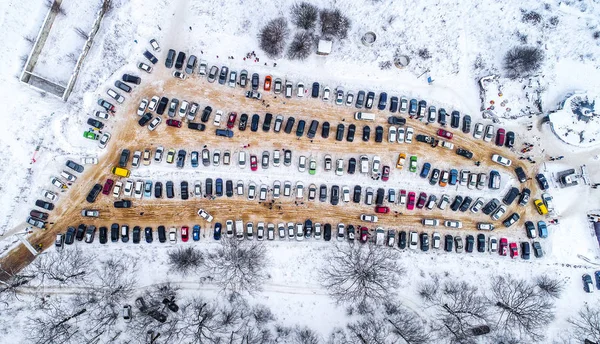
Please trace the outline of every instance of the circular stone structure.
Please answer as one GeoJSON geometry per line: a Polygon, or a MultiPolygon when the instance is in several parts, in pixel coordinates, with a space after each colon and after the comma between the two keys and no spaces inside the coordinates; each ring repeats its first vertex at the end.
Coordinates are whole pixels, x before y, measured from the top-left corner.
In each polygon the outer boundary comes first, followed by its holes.
{"type": "Polygon", "coordinates": [[[600,145],[600,114],[596,108],[600,101],[600,95],[595,95],[587,93],[575,93],[567,95],[564,101],[560,103],[557,110],[548,115],[548,120],[555,135],[561,140],[566,143],[575,146],[588,148],[600,145]]]}
{"type": "Polygon", "coordinates": [[[404,68],[409,65],[410,61],[410,59],[408,56],[404,55],[398,55],[394,60],[394,64],[397,68],[401,69],[404,68]]]}
{"type": "Polygon", "coordinates": [[[369,47],[373,45],[373,44],[376,40],[376,35],[374,32],[370,32],[365,33],[361,39],[361,40],[364,45],[369,47]]]}

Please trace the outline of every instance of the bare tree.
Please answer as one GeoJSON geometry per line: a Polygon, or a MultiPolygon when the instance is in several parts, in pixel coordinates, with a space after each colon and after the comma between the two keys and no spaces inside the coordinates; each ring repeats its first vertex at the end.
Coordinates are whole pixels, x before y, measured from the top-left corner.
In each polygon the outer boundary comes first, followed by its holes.
{"type": "Polygon", "coordinates": [[[506,277],[502,276],[496,276],[492,281],[490,301],[497,307],[497,323],[500,328],[517,330],[522,336],[533,336],[539,338],[543,338],[544,330],[554,318],[554,301],[549,298],[547,294],[533,284],[527,282],[521,279],[516,279],[511,276],[506,277]]]}
{"type": "Polygon", "coordinates": [[[35,274],[41,285],[45,284],[48,280],[56,282],[60,285],[71,285],[88,282],[90,278],[94,273],[94,264],[96,260],[96,256],[78,247],[77,248],[59,251],[51,251],[37,257],[31,266],[28,270],[35,274]]]}
{"type": "Polygon", "coordinates": [[[2,280],[0,280],[0,304],[4,304],[5,306],[9,306],[15,298],[18,300],[18,294],[22,287],[28,285],[35,278],[35,274],[26,269],[25,271],[15,272],[11,269],[6,269],[0,266],[0,275],[2,276],[2,280]]]}
{"type": "Polygon", "coordinates": [[[79,36],[85,40],[89,39],[89,37],[88,33],[84,31],[84,30],[79,27],[74,28],[74,29],[78,36],[79,36]]]}
{"type": "Polygon", "coordinates": [[[596,303],[593,307],[586,303],[584,307],[577,312],[577,316],[569,318],[567,321],[571,324],[573,333],[575,337],[582,342],[587,339],[588,340],[596,343],[600,342],[600,303],[596,303]]]}
{"type": "Polygon", "coordinates": [[[201,251],[191,246],[186,248],[180,247],[177,249],[172,250],[168,252],[168,263],[174,271],[178,272],[185,276],[201,267],[204,262],[204,257],[201,251]]]}
{"type": "Polygon", "coordinates": [[[291,339],[290,343],[297,344],[319,344],[320,342],[319,336],[311,329],[305,326],[301,327],[297,326],[294,330],[291,339]]]}
{"type": "Polygon", "coordinates": [[[321,23],[321,31],[323,35],[329,35],[337,37],[339,39],[344,39],[347,37],[348,31],[351,26],[351,21],[347,17],[343,15],[339,9],[327,10],[329,9],[322,9],[319,14],[320,19],[321,23]]]}
{"type": "Polygon", "coordinates": [[[291,22],[299,28],[306,30],[314,29],[317,20],[318,14],[318,9],[315,5],[305,2],[300,2],[292,5],[291,10],[291,22]]]}
{"type": "Polygon", "coordinates": [[[329,344],[346,344],[350,343],[350,341],[346,333],[343,328],[335,327],[332,331],[329,336],[326,343],[329,344]]]}
{"type": "Polygon", "coordinates": [[[430,338],[429,334],[423,323],[416,314],[400,304],[387,303],[384,305],[385,313],[384,319],[389,325],[391,334],[394,339],[394,342],[402,342],[409,344],[423,344],[428,342],[430,338]]]}
{"type": "Polygon", "coordinates": [[[72,344],[86,342],[82,332],[78,326],[78,318],[85,314],[86,308],[79,308],[75,309],[68,303],[60,299],[49,300],[47,306],[41,309],[42,316],[30,317],[28,320],[28,340],[36,344],[72,344]]]}
{"type": "Polygon", "coordinates": [[[266,254],[266,250],[263,244],[259,242],[240,241],[233,239],[222,240],[222,245],[216,250],[209,253],[206,261],[206,265],[216,283],[226,292],[242,293],[246,292],[251,294],[262,289],[262,284],[267,278],[266,268],[267,263],[266,254]]]}
{"type": "Polygon", "coordinates": [[[285,18],[281,17],[269,21],[261,30],[259,34],[259,43],[260,47],[269,57],[274,58],[281,56],[284,50],[285,44],[290,32],[285,18]]]}
{"type": "Polygon", "coordinates": [[[397,251],[388,249],[382,249],[370,243],[362,245],[341,244],[336,246],[327,257],[328,264],[323,264],[319,271],[319,279],[321,284],[337,303],[348,303],[352,305],[358,305],[362,303],[378,303],[385,299],[390,290],[398,285],[400,276],[404,273],[404,269],[400,266],[397,251]]]}
{"type": "Polygon", "coordinates": [[[536,280],[536,284],[538,288],[550,296],[554,298],[559,298],[562,293],[564,289],[565,284],[565,280],[562,280],[557,278],[553,278],[545,274],[544,275],[538,276],[536,280]]]}
{"type": "Polygon", "coordinates": [[[45,5],[48,9],[49,9],[54,13],[62,15],[66,15],[65,9],[61,7],[59,3],[54,0],[46,0],[45,5]]]}
{"type": "Polygon", "coordinates": [[[513,48],[507,52],[504,58],[504,68],[508,78],[513,79],[530,76],[540,69],[544,60],[544,54],[542,50],[536,47],[519,46],[513,48]]]}
{"type": "Polygon", "coordinates": [[[295,59],[304,60],[313,52],[314,48],[314,38],[312,34],[306,31],[302,31],[295,34],[293,39],[288,48],[287,53],[287,57],[291,59],[295,59]]]}
{"type": "Polygon", "coordinates": [[[347,325],[347,338],[349,344],[385,344],[388,333],[382,330],[382,325],[376,317],[372,315],[367,315],[356,321],[347,325]]]}

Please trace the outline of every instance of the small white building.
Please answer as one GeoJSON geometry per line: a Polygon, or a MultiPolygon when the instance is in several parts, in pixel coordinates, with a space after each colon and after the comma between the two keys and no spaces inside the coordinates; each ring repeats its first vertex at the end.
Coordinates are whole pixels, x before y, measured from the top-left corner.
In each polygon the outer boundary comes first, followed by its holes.
{"type": "Polygon", "coordinates": [[[328,55],[331,53],[332,47],[332,41],[324,39],[320,39],[318,43],[318,47],[317,52],[318,55],[328,55]]]}

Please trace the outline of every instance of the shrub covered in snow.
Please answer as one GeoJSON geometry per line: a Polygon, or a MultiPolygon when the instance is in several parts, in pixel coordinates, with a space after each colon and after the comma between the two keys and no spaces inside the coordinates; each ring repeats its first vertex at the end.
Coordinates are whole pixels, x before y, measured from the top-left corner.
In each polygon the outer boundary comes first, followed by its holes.
{"type": "Polygon", "coordinates": [[[286,41],[289,36],[290,31],[286,19],[282,17],[269,21],[261,30],[259,34],[259,41],[260,47],[270,58],[279,57],[283,53],[286,41]]]}
{"type": "Polygon", "coordinates": [[[516,78],[529,76],[538,71],[541,67],[544,60],[544,54],[542,50],[535,47],[519,46],[513,48],[507,52],[504,58],[504,67],[507,77],[511,79],[516,79],[516,78]]]}
{"type": "Polygon", "coordinates": [[[346,38],[349,30],[351,26],[351,21],[347,17],[343,15],[339,9],[327,10],[329,9],[322,9],[319,14],[321,23],[321,31],[323,35],[329,35],[334,36],[340,39],[346,38]]]}
{"type": "Polygon", "coordinates": [[[305,60],[314,50],[314,38],[312,34],[306,31],[302,31],[295,34],[293,40],[288,48],[287,53],[288,58],[293,59],[305,60]]]}
{"type": "Polygon", "coordinates": [[[297,4],[292,5],[291,10],[291,20],[293,24],[302,29],[309,30],[314,29],[315,27],[318,16],[318,8],[314,5],[306,2],[296,3],[297,4]]]}

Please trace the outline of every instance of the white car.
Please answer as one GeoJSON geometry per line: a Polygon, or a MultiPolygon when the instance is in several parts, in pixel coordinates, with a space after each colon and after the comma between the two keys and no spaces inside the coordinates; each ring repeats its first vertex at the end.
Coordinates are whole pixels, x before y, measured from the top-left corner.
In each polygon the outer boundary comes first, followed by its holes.
{"type": "Polygon", "coordinates": [[[454,144],[443,140],[441,140],[440,145],[445,148],[452,150],[454,148],[454,144]]]}
{"type": "Polygon", "coordinates": [[[284,196],[289,197],[291,196],[291,182],[289,181],[285,181],[284,183],[284,187],[283,194],[284,196]]]}
{"type": "Polygon", "coordinates": [[[483,141],[487,142],[491,142],[493,138],[494,134],[494,126],[490,124],[486,126],[485,131],[483,138],[483,141]]]}
{"type": "Polygon", "coordinates": [[[296,223],[296,240],[299,241],[303,241],[304,239],[304,235],[303,224],[301,223],[296,223]]]}
{"type": "Polygon", "coordinates": [[[228,238],[232,238],[234,234],[233,229],[233,221],[231,220],[227,220],[226,223],[226,237],[228,238]]]}
{"type": "Polygon", "coordinates": [[[154,161],[159,163],[161,162],[163,157],[164,147],[162,146],[160,146],[155,150],[154,161]]]}
{"type": "Polygon", "coordinates": [[[151,73],[153,69],[152,68],[152,67],[142,62],[141,62],[137,64],[138,68],[148,73],[151,73]]]}
{"type": "Polygon", "coordinates": [[[142,198],[143,188],[144,183],[140,180],[139,180],[135,182],[134,198],[140,199],[142,198]]]}
{"type": "Polygon", "coordinates": [[[201,75],[206,75],[207,73],[207,62],[204,60],[200,60],[198,71],[198,74],[201,75]]]}
{"type": "Polygon", "coordinates": [[[361,221],[370,222],[374,223],[378,222],[378,218],[376,215],[362,214],[360,216],[361,221]]]}
{"type": "Polygon", "coordinates": [[[114,186],[113,189],[113,197],[118,198],[120,195],[121,190],[123,185],[121,181],[117,181],[114,186]]]}
{"type": "Polygon", "coordinates": [[[248,187],[248,196],[247,194],[248,200],[254,200],[256,196],[256,184],[252,182],[251,182],[248,187]]]}
{"type": "Polygon", "coordinates": [[[84,164],[94,164],[92,165],[98,164],[98,159],[94,157],[82,157],[81,159],[81,163],[84,164]]]}
{"type": "Polygon", "coordinates": [[[52,185],[58,188],[63,189],[67,188],[67,186],[64,182],[59,179],[55,177],[51,177],[51,181],[50,179],[52,185]]]}
{"type": "Polygon", "coordinates": [[[44,198],[45,198],[51,201],[57,201],[58,199],[58,195],[53,192],[52,192],[48,190],[43,190],[42,194],[44,198]]]}
{"type": "Polygon", "coordinates": [[[304,88],[304,84],[301,82],[300,81],[297,85],[297,97],[303,97],[305,89],[304,88]]]}
{"type": "Polygon", "coordinates": [[[278,199],[280,197],[281,191],[281,185],[280,181],[275,180],[273,186],[273,197],[274,199],[278,199]]]}
{"type": "Polygon", "coordinates": [[[296,198],[299,199],[303,199],[304,197],[304,185],[302,182],[298,181],[296,185],[296,198]]]}
{"type": "Polygon", "coordinates": [[[441,237],[439,233],[435,232],[432,235],[432,247],[435,249],[439,249],[440,247],[441,241],[441,237]]]}
{"type": "Polygon", "coordinates": [[[492,219],[497,221],[498,220],[506,213],[507,209],[504,205],[500,205],[492,215],[491,217],[492,219]]]}
{"type": "Polygon", "coordinates": [[[405,129],[401,127],[400,126],[397,130],[397,142],[400,143],[404,143],[405,139],[405,129]]]}
{"type": "Polygon", "coordinates": [[[260,187],[259,192],[259,200],[261,201],[265,201],[267,197],[267,193],[268,187],[266,185],[262,184],[260,187]]]}
{"type": "Polygon", "coordinates": [[[169,239],[170,243],[176,243],[177,241],[177,229],[175,227],[171,227],[169,231],[169,239]]]}
{"type": "Polygon", "coordinates": [[[324,88],[322,100],[324,101],[328,101],[330,100],[331,92],[329,87],[327,86],[324,87],[324,88]]]}
{"type": "Polygon", "coordinates": [[[302,155],[298,157],[300,158],[299,159],[298,168],[299,172],[305,172],[306,170],[306,157],[302,155]]]}
{"type": "Polygon", "coordinates": [[[183,80],[184,80],[188,77],[182,72],[178,71],[174,71],[172,74],[173,77],[183,80]]]}
{"type": "Polygon", "coordinates": [[[418,236],[417,232],[411,231],[409,235],[409,249],[416,249],[418,246],[418,236]]]}
{"type": "Polygon", "coordinates": [[[481,139],[483,136],[483,124],[481,123],[476,123],[474,127],[473,136],[476,139],[481,139]]]}
{"type": "Polygon", "coordinates": [[[83,209],[81,213],[81,216],[86,217],[99,217],[99,211],[97,210],[89,210],[83,209]]]}
{"type": "Polygon", "coordinates": [[[405,141],[406,143],[411,144],[412,142],[414,131],[415,130],[411,127],[407,127],[406,130],[406,134],[405,141]]]}
{"type": "Polygon", "coordinates": [[[108,120],[109,118],[109,117],[108,113],[100,111],[95,111],[94,116],[98,118],[108,120]]]}
{"type": "Polygon", "coordinates": [[[343,159],[338,159],[336,162],[336,169],[335,174],[339,176],[341,176],[343,175],[344,161],[343,159]]]}
{"type": "Polygon", "coordinates": [[[98,145],[101,148],[105,148],[111,137],[111,135],[110,134],[105,132],[101,137],[99,140],[98,145]]]}
{"type": "Polygon", "coordinates": [[[139,167],[141,159],[141,151],[135,151],[133,155],[132,162],[132,166],[135,167],[139,167]]]}
{"type": "MultiPolygon", "coordinates": [[[[145,112],[148,107],[148,100],[146,99],[142,99],[139,106],[137,110],[137,115],[139,116],[143,116],[145,112]]],[[[154,101],[154,98],[153,99],[154,101]]]]}
{"type": "Polygon", "coordinates": [[[213,216],[209,214],[209,213],[202,209],[199,209],[197,213],[199,213],[197,214],[208,222],[212,222],[213,218],[213,216]]]}
{"type": "Polygon", "coordinates": [[[375,156],[373,157],[372,170],[372,174],[376,175],[377,174],[380,172],[381,162],[380,158],[379,156],[375,156]]]}
{"type": "Polygon", "coordinates": [[[202,197],[201,186],[201,182],[199,181],[195,181],[194,184],[194,195],[197,197],[202,197]]]}
{"type": "Polygon", "coordinates": [[[215,115],[213,123],[216,127],[220,126],[223,113],[221,110],[218,110],[215,115]]]}
{"type": "MultiPolygon", "coordinates": [[[[150,101],[148,105],[148,110],[153,111],[155,111],[160,100],[160,97],[156,96],[153,96],[150,101]]],[[[139,116],[139,113],[138,114],[139,116]]]]}
{"type": "Polygon", "coordinates": [[[346,94],[346,105],[348,106],[352,106],[354,102],[354,93],[350,91],[349,90],[346,94]]]}
{"type": "Polygon", "coordinates": [[[494,236],[490,236],[489,239],[489,245],[488,245],[490,253],[491,252],[497,252],[498,248],[498,241],[496,237],[494,236]]]}
{"type": "Polygon", "coordinates": [[[133,181],[129,180],[128,179],[125,183],[124,189],[123,194],[124,192],[124,195],[129,197],[132,196],[133,186],[133,181]]]}
{"type": "Polygon", "coordinates": [[[154,131],[162,121],[162,119],[158,116],[153,119],[152,120],[148,126],[149,127],[147,127],[149,131],[154,131]]]}
{"type": "Polygon", "coordinates": [[[246,165],[246,152],[244,151],[240,151],[238,154],[238,163],[239,167],[243,169],[246,165]]]}
{"type": "Polygon", "coordinates": [[[160,52],[161,50],[159,45],[156,40],[157,39],[152,39],[151,38],[150,43],[152,47],[155,52],[160,52]]]}
{"type": "Polygon", "coordinates": [[[344,102],[344,92],[342,87],[338,87],[336,90],[336,96],[335,103],[338,105],[342,105],[344,102]]]}
{"type": "Polygon", "coordinates": [[[107,90],[107,94],[112,98],[118,102],[120,104],[122,104],[124,102],[125,98],[114,90],[110,88],[107,90]]]}
{"type": "Polygon", "coordinates": [[[346,203],[350,202],[350,188],[347,186],[343,186],[342,189],[342,200],[346,203]]]}
{"type": "Polygon", "coordinates": [[[63,171],[59,174],[68,181],[73,182],[75,182],[77,179],[78,178],[74,175],[66,171],[63,171]]]}
{"type": "Polygon", "coordinates": [[[180,117],[185,117],[187,114],[189,106],[189,104],[187,101],[183,100],[181,103],[181,105],[178,112],[180,117]]]}
{"type": "Polygon", "coordinates": [[[450,228],[458,228],[458,229],[462,228],[462,223],[461,221],[451,220],[448,220],[444,221],[444,226],[450,228]]]}
{"type": "Polygon", "coordinates": [[[492,157],[492,161],[504,166],[511,166],[512,162],[511,160],[502,156],[497,154],[493,154],[492,157]]]}
{"type": "Polygon", "coordinates": [[[396,127],[392,126],[390,126],[388,132],[388,141],[391,143],[395,143],[397,139],[395,138],[397,137],[396,132],[396,127]]]}
{"type": "Polygon", "coordinates": [[[344,239],[345,231],[345,225],[341,223],[339,223],[337,227],[337,240],[340,241],[344,239]]]}
{"type": "Polygon", "coordinates": [[[541,197],[549,213],[554,211],[554,208],[553,197],[547,193],[542,193],[541,197]]]}

